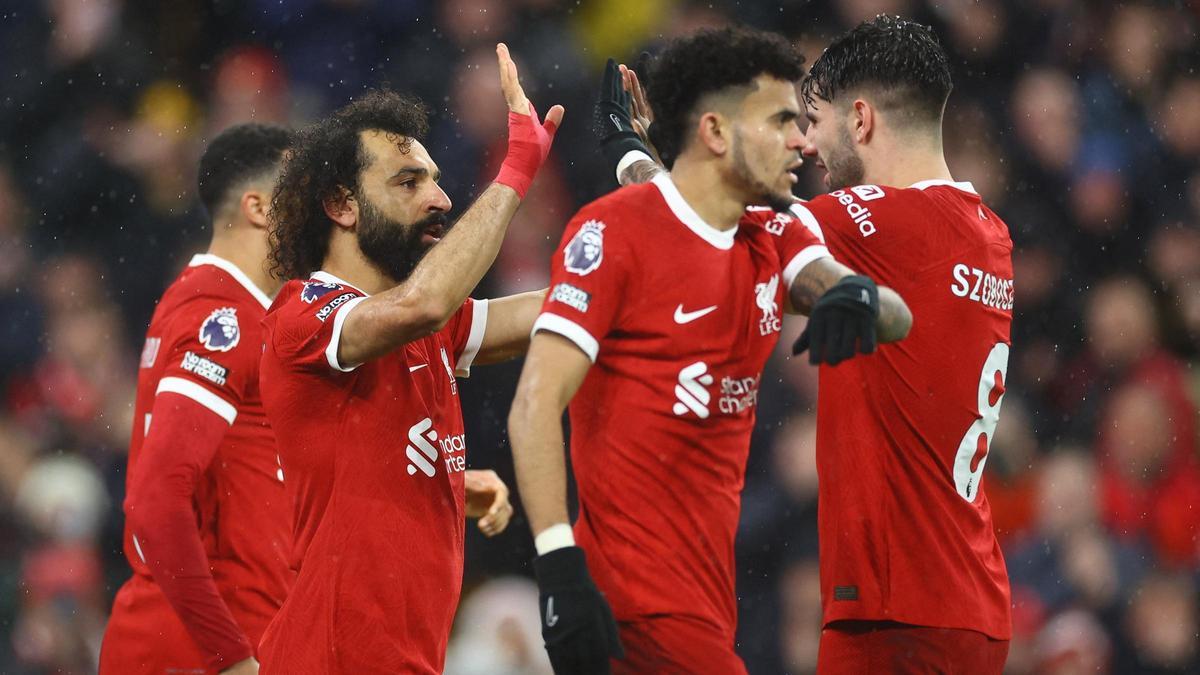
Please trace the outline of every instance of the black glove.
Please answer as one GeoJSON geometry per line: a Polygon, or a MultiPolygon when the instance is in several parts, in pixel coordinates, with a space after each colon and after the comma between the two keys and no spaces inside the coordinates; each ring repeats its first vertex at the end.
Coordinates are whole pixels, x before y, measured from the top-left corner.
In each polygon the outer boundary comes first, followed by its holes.
{"type": "Polygon", "coordinates": [[[826,363],[831,366],[853,357],[856,350],[864,354],[874,353],[876,346],[876,319],[879,313],[878,289],[874,281],[866,276],[852,275],[843,278],[821,296],[814,305],[806,329],[792,347],[793,356],[809,350],[809,361],[813,364],[826,363]]]}
{"type": "Polygon", "coordinates": [[[581,675],[606,674],[610,672],[609,657],[623,658],[624,652],[618,637],[616,624],[609,605],[591,579],[582,548],[572,546],[555,550],[535,558],[534,566],[539,588],[539,599],[542,616],[542,633],[551,664],[556,675],[581,675]]]}
{"type": "Polygon", "coordinates": [[[633,128],[629,93],[624,89],[622,76],[616,62],[610,58],[607,62],[598,98],[594,107],[594,130],[600,139],[600,147],[607,163],[614,173],[619,162],[628,152],[638,150],[650,155],[649,150],[633,128]]]}

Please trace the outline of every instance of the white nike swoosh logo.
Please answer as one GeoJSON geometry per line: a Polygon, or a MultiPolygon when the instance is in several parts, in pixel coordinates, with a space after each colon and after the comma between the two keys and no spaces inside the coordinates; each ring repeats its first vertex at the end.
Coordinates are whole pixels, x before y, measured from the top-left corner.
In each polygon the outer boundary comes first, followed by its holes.
{"type": "Polygon", "coordinates": [[[422,368],[426,367],[428,364],[423,363],[415,366],[411,366],[409,369],[411,373],[422,368]]]}
{"type": "Polygon", "coordinates": [[[675,308],[674,321],[678,324],[686,324],[702,317],[716,310],[716,305],[690,312],[684,312],[682,303],[675,308]]]}
{"type": "Polygon", "coordinates": [[[553,610],[554,600],[553,596],[551,596],[547,599],[546,614],[546,627],[551,628],[557,624],[559,617],[553,610]]]}

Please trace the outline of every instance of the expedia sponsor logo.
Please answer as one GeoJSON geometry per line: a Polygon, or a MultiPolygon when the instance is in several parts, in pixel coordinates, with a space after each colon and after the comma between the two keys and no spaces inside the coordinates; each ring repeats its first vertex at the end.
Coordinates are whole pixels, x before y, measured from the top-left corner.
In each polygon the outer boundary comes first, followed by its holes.
{"type": "Polygon", "coordinates": [[[883,197],[886,193],[876,185],[861,185],[850,188],[849,193],[845,190],[837,190],[829,194],[845,207],[847,214],[858,227],[861,236],[865,238],[874,234],[877,230],[872,220],[873,215],[869,208],[855,200],[855,196],[864,203],[883,197]]]}
{"type": "Polygon", "coordinates": [[[353,298],[358,297],[355,293],[347,292],[336,297],[317,311],[316,318],[323,322],[338,308],[353,298]]]}
{"type": "Polygon", "coordinates": [[[559,283],[554,288],[551,294],[551,301],[555,302],[559,302],[584,313],[588,311],[590,296],[588,292],[566,283],[559,283]]]}
{"type": "Polygon", "coordinates": [[[226,384],[228,373],[228,369],[207,358],[198,355],[190,351],[186,351],[181,364],[181,368],[186,371],[192,373],[217,385],[222,386],[226,384]]]}

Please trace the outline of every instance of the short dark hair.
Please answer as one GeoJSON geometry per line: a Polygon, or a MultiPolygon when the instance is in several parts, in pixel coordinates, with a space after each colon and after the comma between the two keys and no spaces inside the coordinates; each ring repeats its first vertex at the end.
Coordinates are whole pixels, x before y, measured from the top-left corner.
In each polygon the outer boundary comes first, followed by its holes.
{"type": "Polygon", "coordinates": [[[232,191],[247,182],[277,169],[285,151],[290,147],[294,132],[282,126],[254,123],[234,125],[224,130],[209,143],[200,160],[198,171],[198,190],[201,201],[210,216],[214,217],[231,196],[232,191]]]}
{"type": "Polygon", "coordinates": [[[327,253],[333,225],[325,212],[323,203],[357,194],[360,190],[360,174],[370,161],[360,138],[360,132],[373,130],[396,135],[398,144],[406,151],[413,141],[422,139],[428,133],[428,109],[417,99],[389,90],[372,90],[322,120],[299,132],[292,151],[286,159],[272,199],[272,226],[270,259],[273,273],[281,279],[305,278],[321,266],[327,253]]]}
{"type": "Polygon", "coordinates": [[[952,87],[951,74],[947,55],[930,27],[898,17],[878,15],[836,38],[812,65],[809,75],[802,84],[802,94],[807,104],[814,105],[817,99],[830,102],[843,93],[863,87],[872,87],[885,94],[881,105],[906,110],[915,122],[939,122],[952,87]]]}
{"type": "Polygon", "coordinates": [[[804,74],[802,54],[781,36],[773,33],[742,28],[724,28],[705,30],[671,41],[654,60],[647,75],[647,96],[655,117],[652,139],[667,168],[671,167],[683,148],[699,102],[707,95],[734,87],[750,85],[756,77],[765,74],[786,81],[798,81],[804,74]]]}

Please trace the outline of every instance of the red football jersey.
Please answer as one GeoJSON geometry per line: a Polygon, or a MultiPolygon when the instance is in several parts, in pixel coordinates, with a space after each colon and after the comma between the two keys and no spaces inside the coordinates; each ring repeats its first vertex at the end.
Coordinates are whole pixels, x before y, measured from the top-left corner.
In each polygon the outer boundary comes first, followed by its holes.
{"type": "Polygon", "coordinates": [[[572,339],[595,363],[570,405],[572,459],[581,509],[574,530],[597,583],[606,594],[619,621],[663,614],[697,617],[732,637],[736,624],[734,540],[762,369],[779,336],[786,289],[805,264],[828,254],[816,234],[790,216],[765,209],[749,210],[736,228],[722,232],[705,223],[685,201],[666,173],[647,184],[625,187],[584,207],[569,224],[552,263],[552,286],[535,327],[572,339]]]}
{"type": "Polygon", "coordinates": [[[293,590],[265,636],[260,649],[263,673],[441,673],[451,625],[461,586],[465,521],[465,438],[455,373],[465,376],[481,344],[486,322],[487,302],[467,300],[442,330],[361,365],[339,363],[336,351],[346,316],[367,294],[330,275],[320,271],[307,281],[293,281],[284,286],[264,321],[266,345],[260,370],[264,401],[274,428],[295,509],[295,544],[292,561],[299,573],[293,590]]]}
{"type": "Polygon", "coordinates": [[[900,293],[912,311],[914,325],[905,340],[881,346],[876,354],[820,369],[817,444],[821,584],[825,622],[847,619],[888,620],[933,627],[972,629],[1001,640],[1011,637],[1010,594],[1005,567],[981,478],[1005,389],[1013,300],[1012,244],[1006,224],[986,206],[968,183],[928,181],[903,189],[863,185],[823,195],[793,210],[819,223],[830,251],[843,263],[900,293]]]}
{"type": "MultiPolygon", "coordinates": [[[[224,418],[231,424],[194,495],[197,521],[216,586],[242,630],[256,643],[283,601],[294,576],[287,566],[287,555],[291,539],[290,514],[272,432],[267,423],[260,396],[258,374],[262,344],[260,323],[271,300],[235,265],[215,255],[197,255],[163,295],[152,318],[141,357],[127,477],[133,475],[146,434],[152,423],[151,412],[157,393],[172,392],[189,397],[224,418]]],[[[123,549],[135,574],[153,580],[132,531],[126,527],[123,549]]]]}

